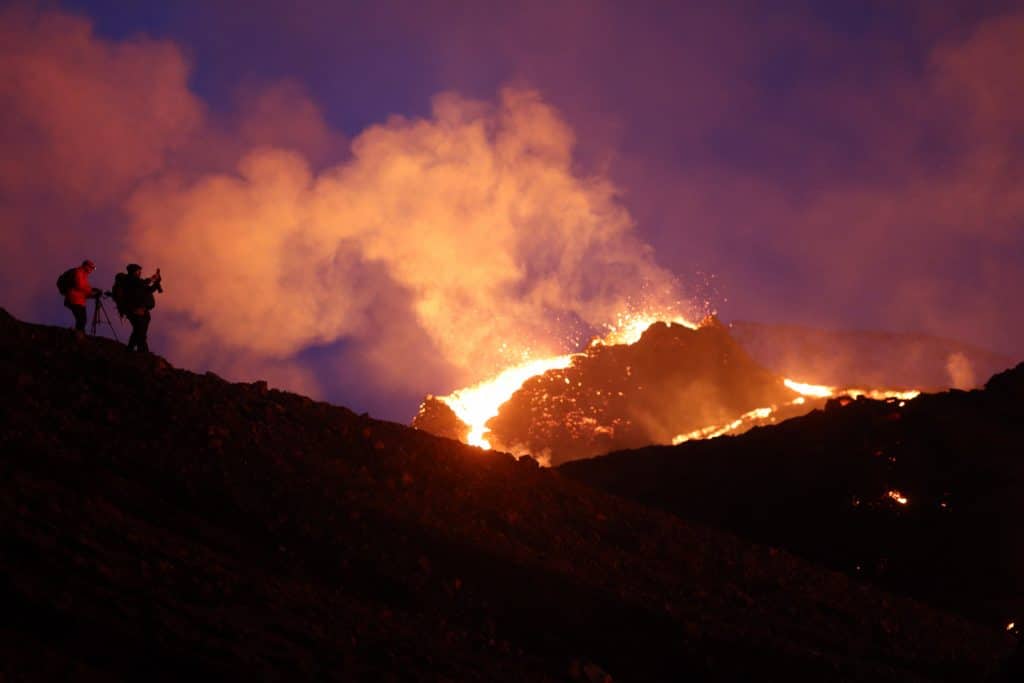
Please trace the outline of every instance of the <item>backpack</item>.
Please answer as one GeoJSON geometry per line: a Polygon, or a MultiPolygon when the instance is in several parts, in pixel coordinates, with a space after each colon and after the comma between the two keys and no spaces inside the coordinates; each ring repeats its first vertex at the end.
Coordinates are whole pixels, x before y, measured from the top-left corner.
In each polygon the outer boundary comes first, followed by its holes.
{"type": "Polygon", "coordinates": [[[114,283],[111,289],[111,295],[118,311],[122,317],[128,312],[127,294],[125,281],[128,276],[126,273],[118,273],[115,277],[114,283]]]}
{"type": "Polygon", "coordinates": [[[58,290],[62,296],[67,296],[68,292],[75,286],[75,276],[76,268],[70,268],[62,273],[58,278],[56,283],[58,290]]]}

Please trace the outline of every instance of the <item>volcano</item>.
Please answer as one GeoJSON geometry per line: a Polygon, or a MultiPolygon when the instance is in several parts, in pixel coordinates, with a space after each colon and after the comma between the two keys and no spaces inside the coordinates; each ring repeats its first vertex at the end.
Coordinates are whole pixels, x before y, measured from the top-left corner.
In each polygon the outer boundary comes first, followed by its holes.
{"type": "Polygon", "coordinates": [[[781,379],[755,363],[715,319],[695,330],[676,324],[654,323],[635,344],[591,347],[568,368],[550,371],[527,381],[487,424],[496,442],[510,449],[548,456],[553,465],[623,448],[659,443],[671,443],[674,436],[709,425],[727,422],[758,407],[789,402],[794,396],[781,379]]]}
{"type": "MultiPolygon", "coordinates": [[[[785,385],[784,379],[755,362],[717,319],[711,317],[695,328],[658,321],[648,327],[634,344],[592,344],[583,352],[572,357],[569,366],[550,370],[527,379],[487,423],[487,440],[501,450],[528,454],[554,465],[615,450],[683,440],[688,433],[699,436],[718,431],[754,411],[764,410],[734,426],[748,428],[761,417],[773,419],[806,412],[812,407],[785,385]]],[[[428,397],[412,425],[432,433],[464,441],[469,428],[440,398],[428,397]]]]}
{"type": "Polygon", "coordinates": [[[1004,673],[1015,643],[1010,634],[952,616],[794,557],[587,487],[525,458],[490,452],[267,387],[265,382],[235,384],[173,368],[158,356],[127,354],[123,346],[101,339],[76,340],[68,330],[19,323],[0,309],[0,594],[0,678],[7,680],[241,680],[566,681],[737,680],[977,680],[1004,673]]]}

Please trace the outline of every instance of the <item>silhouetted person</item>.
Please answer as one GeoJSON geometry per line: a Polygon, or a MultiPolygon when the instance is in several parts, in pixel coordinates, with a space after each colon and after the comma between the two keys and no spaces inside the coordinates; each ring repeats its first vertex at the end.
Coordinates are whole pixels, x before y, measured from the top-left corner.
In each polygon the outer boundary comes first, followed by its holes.
{"type": "Polygon", "coordinates": [[[126,268],[127,272],[116,275],[113,293],[119,312],[128,319],[132,327],[132,332],[127,345],[129,351],[137,350],[149,352],[147,337],[151,316],[150,311],[155,305],[154,291],[161,291],[161,276],[158,268],[153,277],[143,279],[141,275],[142,267],[137,264],[128,264],[126,268]]]}
{"type": "Polygon", "coordinates": [[[87,316],[86,303],[88,299],[101,295],[101,290],[92,287],[89,282],[88,277],[95,269],[94,263],[88,259],[83,261],[80,266],[69,271],[65,274],[70,276],[65,293],[64,306],[70,310],[74,316],[76,336],[84,336],[87,316]]]}

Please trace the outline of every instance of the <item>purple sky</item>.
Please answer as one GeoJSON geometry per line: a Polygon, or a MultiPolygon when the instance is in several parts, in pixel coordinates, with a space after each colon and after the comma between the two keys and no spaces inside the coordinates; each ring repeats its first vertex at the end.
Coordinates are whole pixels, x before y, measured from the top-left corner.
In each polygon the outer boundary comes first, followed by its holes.
{"type": "MultiPolygon", "coordinates": [[[[1024,320],[1017,300],[1024,290],[1024,11],[1019,2],[717,3],[715,10],[687,8],[682,2],[336,3],[298,0],[294,2],[173,2],[155,10],[150,3],[68,0],[35,6],[79,16],[93,24],[92,44],[115,46],[146,36],[170,46],[184,58],[185,80],[208,136],[219,130],[226,140],[245,127],[239,112],[248,94],[287,81],[288,90],[274,119],[273,143],[295,134],[313,173],[344,162],[352,153],[346,143],[392,116],[432,117],[432,98],[442,92],[493,103],[507,85],[536,92],[559,116],[575,138],[571,168],[579,177],[601,176],[615,186],[617,201],[631,215],[639,241],[652,247],[655,261],[682,281],[687,295],[710,299],[722,319],[935,333],[1024,358],[1024,320]],[[307,127],[281,134],[280,118],[288,118],[288,91],[312,103],[307,127]]],[[[108,226],[132,221],[124,216],[139,183],[169,169],[186,176],[222,167],[196,150],[203,143],[178,142],[176,128],[100,200],[54,200],[36,187],[0,175],[0,197],[17,232],[56,230],[63,221],[105,237],[98,254],[115,260],[136,244],[108,226]]],[[[432,384],[438,377],[452,377],[441,368],[388,388],[369,388],[357,371],[321,387],[320,394],[355,408],[403,420],[418,394],[452,389],[432,384]]],[[[343,329],[289,356],[316,375],[353,361],[343,329]]],[[[4,304],[23,317],[62,324],[67,315],[43,295],[4,304]]],[[[4,141],[22,137],[23,120],[4,119],[4,141]]],[[[400,295],[386,297],[398,317],[408,311],[400,295]]],[[[172,322],[157,308],[154,335],[172,322]]],[[[17,88],[0,93],[0,98],[25,98],[17,88]]],[[[216,354],[203,356],[210,367],[219,367],[216,354]]],[[[181,273],[173,288],[189,286],[181,273]]]]}

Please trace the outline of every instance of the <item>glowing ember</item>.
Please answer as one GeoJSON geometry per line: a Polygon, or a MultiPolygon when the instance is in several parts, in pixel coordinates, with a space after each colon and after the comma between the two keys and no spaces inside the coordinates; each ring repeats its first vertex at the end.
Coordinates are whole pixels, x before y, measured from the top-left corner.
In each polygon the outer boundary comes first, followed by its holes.
{"type": "Polygon", "coordinates": [[[1015,627],[1015,622],[1012,622],[1012,621],[1007,624],[1006,629],[1008,631],[1012,631],[1015,627]]]}
{"type": "Polygon", "coordinates": [[[887,494],[889,498],[890,498],[901,505],[906,505],[908,502],[908,498],[906,497],[897,490],[890,490],[887,494]]]}
{"type": "Polygon", "coordinates": [[[861,396],[876,400],[898,399],[904,401],[913,399],[920,395],[920,390],[909,390],[905,391],[893,390],[850,389],[845,389],[841,392],[855,399],[861,396]]]}

